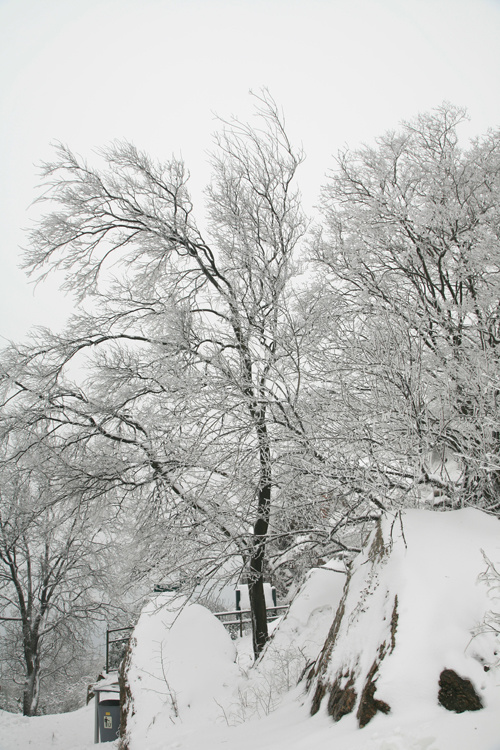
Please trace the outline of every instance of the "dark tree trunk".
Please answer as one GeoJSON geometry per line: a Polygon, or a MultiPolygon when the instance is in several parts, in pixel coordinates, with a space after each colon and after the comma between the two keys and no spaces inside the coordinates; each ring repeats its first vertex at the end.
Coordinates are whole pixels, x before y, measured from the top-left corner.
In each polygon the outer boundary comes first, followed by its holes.
{"type": "Polygon", "coordinates": [[[253,535],[253,545],[249,568],[249,593],[251,610],[253,634],[253,646],[255,658],[258,658],[268,639],[267,615],[264,588],[264,567],[271,501],[271,460],[269,438],[264,416],[261,412],[257,430],[259,442],[260,480],[257,508],[258,513],[253,535]]]}
{"type": "Polygon", "coordinates": [[[270,497],[271,486],[267,486],[259,491],[259,508],[264,507],[267,514],[263,517],[259,517],[254,527],[253,549],[250,561],[249,592],[252,619],[253,639],[253,646],[255,658],[259,656],[268,639],[267,614],[264,589],[264,566],[270,497]]]}
{"type": "Polygon", "coordinates": [[[39,691],[40,665],[38,655],[35,654],[30,657],[29,664],[27,664],[27,670],[24,690],[23,695],[23,716],[35,716],[37,712],[39,699],[39,691]]]}
{"type": "Polygon", "coordinates": [[[15,557],[15,552],[7,551],[4,560],[10,568],[10,578],[16,590],[20,617],[22,624],[23,651],[25,670],[25,678],[23,696],[23,716],[36,716],[39,700],[40,670],[40,637],[39,633],[44,614],[48,606],[48,600],[46,587],[40,592],[41,606],[42,610],[33,622],[33,600],[31,559],[29,555],[29,548],[26,542],[25,549],[28,553],[26,557],[27,567],[27,577],[28,583],[26,595],[20,578],[19,569],[15,557]]]}

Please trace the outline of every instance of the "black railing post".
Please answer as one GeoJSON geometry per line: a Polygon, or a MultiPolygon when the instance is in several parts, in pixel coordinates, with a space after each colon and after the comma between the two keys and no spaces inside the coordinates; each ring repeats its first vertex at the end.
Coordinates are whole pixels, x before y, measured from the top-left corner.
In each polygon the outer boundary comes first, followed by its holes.
{"type": "Polygon", "coordinates": [[[107,675],[109,672],[109,631],[107,628],[106,633],[106,665],[105,670],[107,675]]]}

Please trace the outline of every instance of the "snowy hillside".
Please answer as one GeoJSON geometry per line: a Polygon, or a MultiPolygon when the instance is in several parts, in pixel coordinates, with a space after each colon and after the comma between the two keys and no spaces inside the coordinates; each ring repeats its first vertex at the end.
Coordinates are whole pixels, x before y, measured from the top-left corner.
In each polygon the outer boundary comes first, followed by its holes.
{"type": "MultiPolygon", "coordinates": [[[[442,513],[410,511],[384,521],[354,562],[345,587],[346,575],[326,567],[311,572],[256,667],[251,667],[249,638],[232,642],[222,625],[206,610],[195,604],[175,612],[159,599],[149,602],[135,631],[129,670],[129,698],[128,743],[131,750],[214,750],[230,746],[245,750],[311,750],[496,750],[500,750],[500,640],[490,626],[500,608],[500,599],[488,579],[488,560],[500,567],[500,521],[474,509],[442,513]],[[469,683],[482,708],[447,710],[440,678],[447,669],[469,683]],[[377,708],[366,722],[360,706],[367,693],[377,708]],[[298,677],[309,673],[309,692],[304,679],[295,687],[298,677]]],[[[90,750],[93,746],[93,707],[70,714],[29,719],[0,712],[0,750],[21,750],[31,747],[41,750],[90,750]]]]}

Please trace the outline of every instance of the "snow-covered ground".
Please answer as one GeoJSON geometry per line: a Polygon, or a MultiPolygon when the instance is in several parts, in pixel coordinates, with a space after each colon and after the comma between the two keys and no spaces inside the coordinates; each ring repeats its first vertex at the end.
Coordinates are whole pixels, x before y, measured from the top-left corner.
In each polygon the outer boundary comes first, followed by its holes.
{"type": "MultiPolygon", "coordinates": [[[[353,712],[335,723],[324,708],[311,717],[311,695],[306,693],[303,681],[295,687],[296,679],[320,651],[340,599],[345,575],[328,567],[312,571],[258,666],[251,669],[249,638],[232,643],[219,622],[200,606],[190,605],[176,616],[157,599],[145,609],[137,630],[130,677],[136,712],[130,725],[132,750],[219,750],[226,747],[241,750],[453,750],[500,750],[500,641],[493,631],[475,635],[488,611],[500,611],[500,602],[482,575],[488,570],[483,553],[495,564],[500,564],[500,522],[477,511],[467,510],[444,514],[410,512],[390,528],[396,553],[377,575],[380,587],[375,587],[372,563],[363,553],[353,567],[352,586],[365,572],[367,598],[357,610],[352,630],[357,643],[363,640],[363,627],[367,645],[386,637],[387,619],[377,617],[385,606],[380,586],[392,586],[399,595],[400,616],[394,651],[386,658],[387,670],[380,680],[381,697],[392,702],[393,710],[387,715],[379,713],[361,730],[353,712]],[[478,654],[491,656],[483,677],[474,681],[485,705],[484,709],[456,714],[438,705],[436,692],[424,689],[446,665],[462,671],[478,666],[478,654]],[[407,675],[409,689],[397,700],[398,685],[388,679],[391,674],[396,682],[407,675]],[[431,614],[437,637],[425,639],[425,628],[431,627],[431,614]],[[412,601],[419,616],[411,629],[412,601]]],[[[73,713],[29,719],[0,711],[0,750],[90,750],[93,746],[94,709],[92,705],[73,713]]],[[[348,640],[339,632],[338,648],[349,649],[348,640]]]]}
{"type": "MultiPolygon", "coordinates": [[[[376,717],[365,729],[357,729],[354,721],[349,717],[334,725],[327,715],[310,716],[308,707],[301,704],[301,691],[294,691],[277,711],[269,716],[232,727],[222,723],[206,725],[179,724],[166,729],[164,738],[163,750],[220,750],[224,748],[243,750],[333,750],[500,750],[500,710],[490,708],[471,714],[450,714],[437,706],[418,715],[376,717]]],[[[0,712],[0,750],[91,750],[96,747],[93,743],[94,708],[90,706],[73,713],[27,719],[17,715],[0,712]]],[[[105,743],[112,750],[118,743],[105,743]]],[[[143,750],[154,750],[149,746],[144,746],[143,750]]]]}

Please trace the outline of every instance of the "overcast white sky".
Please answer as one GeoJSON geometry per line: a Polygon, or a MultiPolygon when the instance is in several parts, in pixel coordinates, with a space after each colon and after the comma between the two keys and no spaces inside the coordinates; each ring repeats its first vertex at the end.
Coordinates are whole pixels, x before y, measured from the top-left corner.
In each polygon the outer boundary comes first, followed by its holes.
{"type": "Polygon", "coordinates": [[[35,212],[27,210],[36,193],[37,163],[51,156],[50,142],[61,141],[85,156],[114,139],[127,139],[159,158],[182,153],[198,186],[207,178],[206,155],[215,126],[214,114],[248,116],[253,105],[247,91],[267,86],[285,112],[291,138],[302,144],[308,157],[301,174],[308,206],[313,204],[325,172],[332,164],[332,155],[345,144],[354,146],[445,100],[467,107],[471,118],[469,135],[500,125],[500,0],[0,0],[0,264],[0,337],[19,339],[33,323],[58,327],[68,307],[51,286],[34,291],[17,267],[24,232],[35,212]]]}

